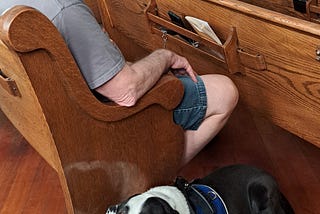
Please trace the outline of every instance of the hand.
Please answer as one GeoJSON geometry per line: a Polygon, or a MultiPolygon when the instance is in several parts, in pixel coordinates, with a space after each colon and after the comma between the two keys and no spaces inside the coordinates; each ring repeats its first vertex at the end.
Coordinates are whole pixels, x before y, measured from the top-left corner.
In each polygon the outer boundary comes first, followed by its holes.
{"type": "Polygon", "coordinates": [[[171,69],[170,71],[176,76],[188,76],[195,82],[197,82],[196,75],[197,75],[194,71],[190,76],[189,73],[184,69],[171,69]]]}
{"type": "Polygon", "coordinates": [[[174,53],[173,53],[171,65],[172,73],[175,75],[187,75],[195,82],[197,82],[196,73],[193,69],[190,64],[186,58],[178,55],[174,53]]]}

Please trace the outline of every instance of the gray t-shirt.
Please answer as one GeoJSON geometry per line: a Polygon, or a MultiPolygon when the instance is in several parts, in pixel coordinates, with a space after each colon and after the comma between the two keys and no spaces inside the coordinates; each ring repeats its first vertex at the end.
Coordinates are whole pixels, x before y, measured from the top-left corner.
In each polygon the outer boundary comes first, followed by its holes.
{"type": "Polygon", "coordinates": [[[62,35],[65,41],[77,63],[87,83],[92,90],[102,85],[113,77],[122,69],[125,64],[125,59],[115,44],[111,42],[109,36],[101,30],[100,26],[95,19],[92,12],[82,0],[1,0],[0,5],[0,14],[10,7],[17,5],[26,5],[37,9],[49,18],[57,28],[62,35]]]}

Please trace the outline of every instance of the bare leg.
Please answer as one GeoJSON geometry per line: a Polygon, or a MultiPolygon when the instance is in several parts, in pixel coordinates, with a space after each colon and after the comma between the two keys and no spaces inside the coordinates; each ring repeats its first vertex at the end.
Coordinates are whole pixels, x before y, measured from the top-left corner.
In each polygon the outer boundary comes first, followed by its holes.
{"type": "Polygon", "coordinates": [[[238,91],[236,87],[232,81],[228,77],[221,75],[215,74],[210,75],[205,75],[201,76],[202,79],[206,88],[207,96],[207,111],[204,120],[200,126],[197,131],[189,130],[185,131],[185,148],[183,160],[182,164],[184,165],[190,161],[207,143],[211,141],[222,128],[224,126],[236,105],[238,100],[238,91]]]}

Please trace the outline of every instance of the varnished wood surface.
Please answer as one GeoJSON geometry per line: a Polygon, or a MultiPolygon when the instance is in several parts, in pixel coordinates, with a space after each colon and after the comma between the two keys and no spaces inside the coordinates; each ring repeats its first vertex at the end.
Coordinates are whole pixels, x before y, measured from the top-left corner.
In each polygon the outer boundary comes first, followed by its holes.
{"type": "MultiPolygon", "coordinates": [[[[319,62],[313,57],[315,48],[319,42],[319,32],[312,35],[313,30],[318,31],[319,25],[301,20],[261,8],[256,7],[232,0],[225,1],[215,0],[198,1],[192,9],[193,1],[185,1],[182,3],[178,1],[171,2],[159,0],[158,3],[158,10],[163,14],[171,8],[177,8],[177,11],[182,11],[186,14],[204,19],[213,26],[219,32],[223,32],[232,26],[236,28],[238,37],[239,47],[252,53],[263,55],[266,61],[267,69],[262,72],[246,68],[246,76],[234,75],[229,76],[236,82],[241,95],[249,107],[256,112],[263,114],[275,123],[284,128],[317,145],[320,145],[319,130],[320,119],[319,74],[319,62]]],[[[210,66],[208,62],[200,63],[199,59],[195,59],[194,65],[202,64],[197,70],[207,72],[216,72],[214,65],[210,66]]]]}
{"type": "Polygon", "coordinates": [[[0,114],[0,184],[1,188],[0,195],[0,214],[37,213],[57,213],[67,213],[64,200],[63,195],[57,174],[55,172],[26,141],[12,125],[7,119],[1,111],[0,114]]]}
{"type": "MultiPolygon", "coordinates": [[[[181,174],[189,179],[200,177],[219,167],[236,163],[246,163],[260,167],[270,172],[277,180],[281,188],[293,206],[297,214],[320,214],[320,209],[317,204],[320,199],[320,149],[287,132],[256,115],[251,115],[241,103],[237,108],[226,126],[212,142],[189,164],[182,170],[181,174]]],[[[29,145],[0,111],[0,210],[1,214],[39,213],[54,214],[65,214],[66,210],[57,175],[29,145]]]]}
{"type": "MultiPolygon", "coordinates": [[[[21,95],[17,97],[11,95],[0,86],[0,108],[28,142],[57,172],[69,214],[102,213],[105,209],[106,204],[112,204],[124,199],[136,192],[143,191],[149,187],[170,182],[175,176],[180,167],[183,149],[183,129],[172,121],[172,112],[183,96],[183,86],[179,80],[171,75],[164,75],[132,108],[101,102],[91,93],[62,37],[50,20],[39,12],[31,8],[23,6],[16,6],[6,11],[0,18],[0,68],[4,76],[13,79],[16,83],[21,95]],[[117,182],[113,181],[113,176],[117,178],[117,182]]],[[[33,170],[26,169],[28,174],[33,170]]]]}
{"type": "MultiPolygon", "coordinates": [[[[320,121],[319,72],[319,63],[316,59],[315,52],[320,43],[320,37],[319,24],[314,23],[236,0],[208,0],[190,1],[180,0],[174,1],[158,0],[153,2],[158,7],[154,11],[162,19],[169,20],[167,13],[171,10],[180,16],[188,15],[202,19],[208,22],[222,40],[228,36],[231,28],[236,28],[238,42],[228,47],[233,50],[240,48],[249,55],[263,57],[267,69],[263,71],[250,67],[251,63],[244,63],[240,57],[235,57],[222,63],[218,60],[214,60],[214,55],[210,51],[206,54],[199,48],[195,48],[185,42],[169,36],[165,43],[167,48],[185,56],[191,63],[193,67],[199,74],[220,73],[230,76],[237,85],[243,99],[251,111],[262,114],[274,123],[320,147],[319,128],[320,121]],[[230,75],[226,70],[237,61],[244,65],[246,75],[230,75]]],[[[163,36],[149,27],[152,20],[145,15],[144,10],[152,8],[147,6],[148,0],[125,1],[121,0],[107,0],[107,8],[110,16],[102,16],[106,23],[111,21],[114,25],[106,24],[106,29],[118,45],[123,38],[115,35],[122,34],[137,44],[149,50],[153,50],[164,46],[163,36]],[[126,19],[121,18],[124,14],[128,14],[126,19]]],[[[160,25],[166,29],[175,30],[163,21],[160,25]]],[[[221,46],[222,49],[227,50],[227,46],[221,46]]],[[[126,47],[120,47],[126,52],[126,47]]]]}

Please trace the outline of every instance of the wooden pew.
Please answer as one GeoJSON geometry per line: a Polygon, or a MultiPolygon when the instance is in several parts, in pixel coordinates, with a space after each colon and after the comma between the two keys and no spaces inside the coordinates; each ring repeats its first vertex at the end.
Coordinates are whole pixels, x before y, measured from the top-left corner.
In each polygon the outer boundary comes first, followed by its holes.
{"type": "Polygon", "coordinates": [[[49,164],[58,174],[64,194],[68,213],[104,213],[108,206],[123,200],[132,194],[143,191],[152,186],[171,183],[180,167],[184,143],[183,130],[172,121],[172,111],[179,103],[183,95],[183,87],[179,80],[170,75],[166,75],[133,107],[128,108],[119,106],[111,102],[107,103],[101,102],[92,94],[81,75],[72,56],[59,33],[49,20],[39,12],[31,8],[23,6],[16,6],[0,17],[0,108],[31,145],[49,164]]]}

